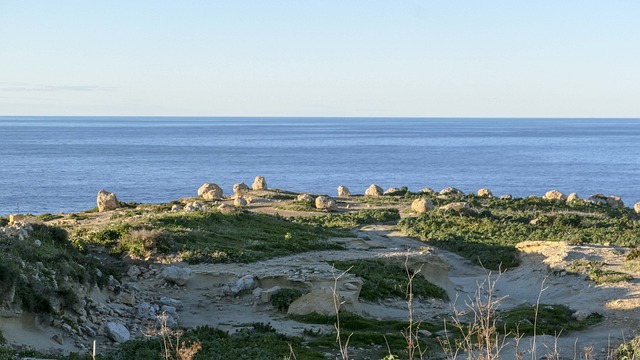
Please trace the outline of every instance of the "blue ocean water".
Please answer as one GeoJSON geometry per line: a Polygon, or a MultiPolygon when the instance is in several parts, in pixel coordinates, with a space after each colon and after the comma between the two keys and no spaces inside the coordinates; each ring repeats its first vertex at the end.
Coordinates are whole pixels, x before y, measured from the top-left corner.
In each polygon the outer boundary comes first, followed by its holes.
{"type": "Polygon", "coordinates": [[[0,117],[0,214],[76,211],[94,208],[97,191],[102,188],[116,193],[120,200],[154,203],[195,195],[198,187],[205,182],[218,183],[228,195],[233,184],[241,181],[250,185],[256,175],[265,176],[270,187],[335,195],[338,185],[346,185],[354,193],[361,193],[373,182],[384,188],[406,186],[415,191],[427,186],[437,190],[453,185],[468,193],[487,186],[497,195],[510,193],[515,196],[540,195],[553,188],[568,193],[576,191],[583,198],[595,193],[621,196],[628,206],[640,200],[640,119],[480,119],[352,118],[214,118],[140,117],[0,117]]]}

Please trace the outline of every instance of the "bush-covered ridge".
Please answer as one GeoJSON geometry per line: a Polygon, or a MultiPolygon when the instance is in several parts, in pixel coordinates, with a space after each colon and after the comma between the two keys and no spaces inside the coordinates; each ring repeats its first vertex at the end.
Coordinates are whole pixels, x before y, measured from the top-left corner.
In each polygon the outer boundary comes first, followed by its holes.
{"type": "MultiPolygon", "coordinates": [[[[461,216],[436,210],[413,218],[406,218],[400,221],[398,227],[408,235],[417,237],[434,245],[462,255],[489,269],[508,268],[518,266],[515,245],[520,242],[530,240],[555,241],[567,241],[573,243],[588,243],[605,244],[635,247],[640,243],[640,224],[635,213],[629,208],[615,209],[605,205],[595,205],[582,201],[566,202],[533,198],[508,200],[494,199],[482,199],[471,195],[466,199],[475,211],[468,216],[461,216]]],[[[433,198],[442,203],[441,199],[433,198]]]]}

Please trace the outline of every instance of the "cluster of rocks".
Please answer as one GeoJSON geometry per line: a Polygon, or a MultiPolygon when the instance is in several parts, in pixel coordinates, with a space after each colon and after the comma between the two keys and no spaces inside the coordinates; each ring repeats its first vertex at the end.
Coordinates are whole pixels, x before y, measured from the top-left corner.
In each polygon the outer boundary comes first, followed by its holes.
{"type": "Polygon", "coordinates": [[[33,228],[31,224],[23,220],[15,221],[10,222],[10,225],[4,227],[0,227],[0,238],[16,239],[22,241],[28,238],[33,231],[33,228]]]}
{"type": "MultiPolygon", "coordinates": [[[[624,208],[625,206],[624,202],[620,197],[611,195],[612,196],[606,196],[602,194],[594,194],[587,198],[585,202],[597,205],[607,205],[613,208],[624,208]]],[[[561,192],[557,190],[549,190],[543,197],[544,199],[562,201],[569,202],[573,202],[581,199],[575,192],[568,195],[566,195],[561,192]]],[[[636,213],[640,213],[640,201],[634,205],[634,209],[636,213]]]]}

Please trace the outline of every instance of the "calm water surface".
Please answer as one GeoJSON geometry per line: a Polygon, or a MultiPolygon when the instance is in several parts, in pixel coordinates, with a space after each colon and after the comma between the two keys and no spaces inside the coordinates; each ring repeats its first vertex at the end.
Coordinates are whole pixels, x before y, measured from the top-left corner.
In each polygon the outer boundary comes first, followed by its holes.
{"type": "Polygon", "coordinates": [[[354,193],[361,193],[373,182],[384,188],[406,186],[415,191],[427,186],[438,190],[453,185],[468,193],[487,186],[497,195],[510,193],[515,196],[540,195],[553,188],[567,193],[576,191],[583,198],[595,193],[621,196],[628,206],[640,200],[640,119],[413,119],[391,118],[255,118],[75,117],[0,117],[0,215],[18,212],[37,213],[82,210],[95,207],[95,194],[102,188],[116,193],[120,200],[154,203],[195,195],[197,188],[204,182],[217,182],[226,193],[231,193],[232,185],[242,181],[250,185],[256,175],[265,176],[270,187],[335,195],[337,185],[345,185],[354,193]]]}

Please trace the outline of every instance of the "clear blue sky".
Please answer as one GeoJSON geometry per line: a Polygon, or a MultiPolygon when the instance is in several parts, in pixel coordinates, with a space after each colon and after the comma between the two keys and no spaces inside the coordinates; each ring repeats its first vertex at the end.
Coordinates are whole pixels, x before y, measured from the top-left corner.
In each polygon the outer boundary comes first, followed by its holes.
{"type": "Polygon", "coordinates": [[[195,1],[127,0],[122,1],[0,0],[0,115],[191,115],[214,116],[408,116],[431,117],[485,116],[548,117],[640,117],[640,1],[539,0],[417,1],[388,0],[195,1]]]}

